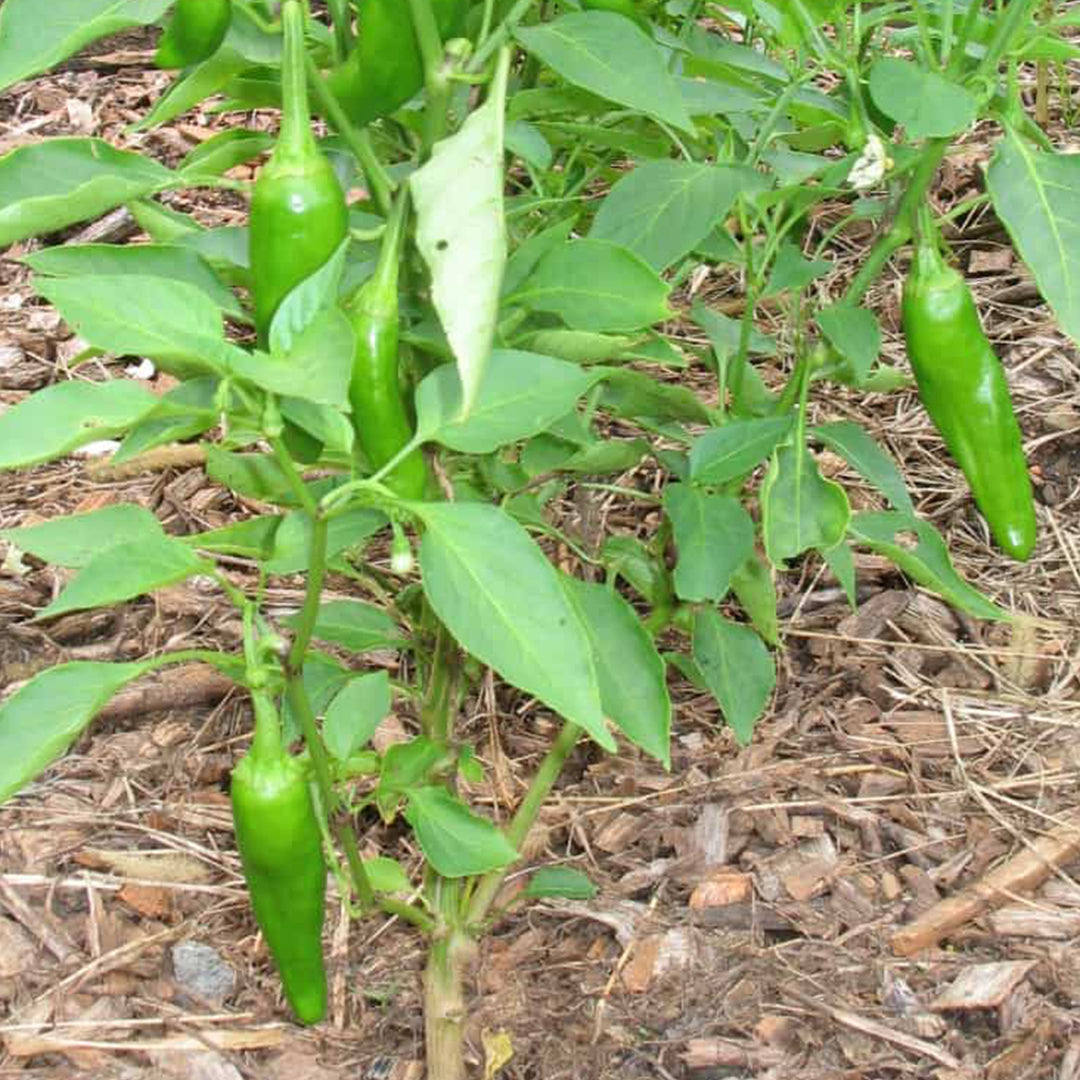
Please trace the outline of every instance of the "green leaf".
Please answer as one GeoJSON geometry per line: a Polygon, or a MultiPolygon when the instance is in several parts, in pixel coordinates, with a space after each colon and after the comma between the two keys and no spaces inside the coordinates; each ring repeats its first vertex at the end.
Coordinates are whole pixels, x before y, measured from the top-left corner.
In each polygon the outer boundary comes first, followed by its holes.
{"type": "Polygon", "coordinates": [[[600,407],[617,416],[630,419],[650,419],[658,421],[687,421],[707,424],[713,422],[713,413],[693,391],[684,386],[661,382],[652,376],[632,369],[596,368],[605,375],[600,407]]]}
{"type": "Polygon", "coordinates": [[[949,559],[947,546],[937,531],[928,523],[898,512],[856,513],[847,528],[852,542],[886,556],[913,580],[941,596],[956,608],[979,618],[1010,621],[1014,616],[992,602],[960,577],[949,559]]]}
{"type": "Polygon", "coordinates": [[[118,379],[100,383],[73,381],[58,383],[36,392],[0,413],[0,470],[18,468],[56,459],[89,442],[111,438],[124,432],[157,405],[158,398],[135,382],[118,379]]]}
{"type": "Polygon", "coordinates": [[[220,415],[216,407],[219,382],[214,376],[186,380],[167,392],[153,409],[134,425],[110,461],[114,465],[118,465],[152,448],[172,442],[182,441],[204,433],[220,422],[220,415]]]}
{"type": "MultiPolygon", "coordinates": [[[[252,66],[250,61],[224,43],[207,60],[179,73],[165,92],[158,97],[150,111],[131,127],[134,132],[146,131],[162,125],[193,109],[207,98],[226,89],[232,79],[252,66]]],[[[185,182],[192,185],[207,174],[194,171],[182,176],[185,182]]]]}
{"type": "Polygon", "coordinates": [[[829,343],[844,362],[846,380],[857,386],[861,386],[881,354],[881,333],[877,318],[872,312],[864,308],[842,303],[838,303],[817,311],[815,318],[829,343]]]}
{"type": "Polygon", "coordinates": [[[536,233],[518,244],[508,259],[502,285],[503,293],[508,295],[514,292],[525,281],[541,258],[548,252],[565,244],[569,239],[578,220],[576,213],[536,233]]]}
{"type": "Polygon", "coordinates": [[[666,568],[648,549],[642,541],[633,536],[613,535],[604,542],[601,552],[601,557],[610,575],[618,574],[628,583],[651,605],[655,605],[664,593],[670,593],[670,583],[666,568]]]}
{"type": "Polygon", "coordinates": [[[530,898],[558,897],[567,899],[586,900],[594,898],[598,892],[597,886],[582,872],[569,867],[555,866],[542,868],[532,874],[523,895],[530,898]]]}
{"type": "MultiPolygon", "coordinates": [[[[310,554],[311,519],[305,511],[295,511],[286,515],[275,534],[273,552],[263,568],[270,574],[290,574],[308,570],[310,554]]],[[[329,523],[327,539],[327,558],[331,560],[351,547],[361,544],[386,524],[386,516],[380,511],[369,508],[352,509],[332,518],[329,523]]]]}
{"type": "Polygon", "coordinates": [[[151,512],[138,505],[119,503],[105,506],[97,510],[53,519],[36,525],[0,530],[0,537],[12,543],[20,550],[55,566],[77,568],[84,567],[103,551],[120,543],[152,543],[164,534],[161,524],[151,512]]]}
{"type": "Polygon", "coordinates": [[[770,645],[778,646],[780,642],[776,592],[772,569],[764,558],[755,551],[746,562],[732,574],[731,587],[741,606],[750,618],[759,635],[770,645]]]}
{"type": "Polygon", "coordinates": [[[0,706],[0,802],[4,801],[36,777],[68,748],[115,693],[128,683],[159,665],[160,661],[149,660],[136,663],[73,662],[53,667],[37,675],[0,706]]]}
{"type": "Polygon", "coordinates": [[[204,447],[206,472],[209,478],[231,490],[242,497],[285,505],[295,505],[297,500],[281,467],[272,455],[267,453],[235,453],[224,450],[212,443],[205,443],[204,447]]]}
{"type": "Polygon", "coordinates": [[[668,304],[669,287],[644,260],[624,247],[603,240],[583,239],[568,242],[542,256],[530,276],[507,302],[558,315],[572,329],[601,332],[639,331],[669,317],[673,314],[668,304]]]}
{"type": "Polygon", "coordinates": [[[604,714],[633,743],[669,768],[671,706],[665,680],[665,666],[649,634],[631,605],[606,585],[587,582],[562,574],[562,585],[577,608],[592,646],[604,714]]]}
{"type": "Polygon", "coordinates": [[[166,368],[175,366],[180,375],[193,371],[222,374],[231,354],[247,355],[225,341],[221,311],[202,289],[189,283],[160,277],[131,274],[120,276],[85,276],[62,278],[34,278],[34,289],[57,308],[68,324],[89,344],[118,356],[146,356],[166,368]]]}
{"type": "Polygon", "coordinates": [[[843,537],[851,512],[846,494],[841,486],[822,477],[814,458],[802,445],[789,445],[778,447],[762,486],[761,500],[764,541],[770,561],[777,566],[811,548],[827,549],[834,546],[843,537]]]}
{"type": "Polygon", "coordinates": [[[617,182],[602,202],[588,235],[592,238],[619,244],[638,255],[656,271],[663,271],[696,247],[724,217],[754,171],[741,166],[670,160],[660,160],[641,163],[617,182]]]}
{"type": "MultiPolygon", "coordinates": [[[[353,600],[339,600],[325,603],[320,606],[317,614],[314,635],[316,639],[339,645],[355,653],[361,653],[369,650],[401,647],[404,641],[397,625],[384,611],[370,604],[353,600]]],[[[281,619],[283,625],[296,629],[301,623],[301,613],[281,619]]]]}
{"type": "Polygon", "coordinates": [[[29,237],[51,233],[73,224],[94,218],[124,203],[170,186],[177,179],[174,173],[150,159],[129,151],[118,150],[101,139],[62,138],[48,140],[17,148],[0,158],[0,248],[29,237]]]}
{"type": "Polygon", "coordinates": [[[868,481],[884,494],[895,509],[914,517],[915,510],[901,473],[893,461],[862,427],[851,421],[838,421],[810,428],[811,434],[840,455],[868,481]]]}
{"type": "Polygon", "coordinates": [[[45,10],[39,0],[5,0],[0,7],[0,92],[15,83],[41,73],[73,55],[89,43],[132,27],[145,26],[157,21],[171,4],[173,0],[53,0],[45,10]]]}
{"type": "Polygon", "coordinates": [[[776,685],[775,666],[769,651],[759,637],[750,628],[723,618],[714,609],[699,609],[695,615],[693,627],[693,657],[710,690],[719,703],[725,719],[740,743],[744,745],[750,741],[755,724],[762,714],[776,685]]]}
{"type": "MultiPolygon", "coordinates": [[[[341,348],[350,367],[353,354],[351,332],[347,342],[340,338],[345,332],[340,325],[349,326],[349,321],[337,303],[344,271],[346,255],[350,242],[347,238],[323,265],[293,288],[282,301],[273,318],[269,336],[270,351],[274,359],[284,359],[304,369],[319,361],[320,349],[341,348]],[[333,316],[337,316],[335,329],[328,331],[320,328],[321,322],[334,321],[333,316]],[[302,342],[313,337],[314,341],[305,348],[302,342]]],[[[294,389],[286,392],[305,397],[294,389]]]]}
{"type": "Polygon", "coordinates": [[[463,647],[514,685],[534,695],[567,719],[581,725],[603,748],[614,751],[615,743],[603,719],[599,687],[587,633],[561,587],[558,574],[525,530],[500,509],[481,503],[411,503],[409,508],[425,523],[420,553],[424,590],[437,615],[463,647]]]}
{"type": "Polygon", "coordinates": [[[783,243],[780,248],[776,259],[771,269],[768,281],[762,294],[762,298],[776,295],[786,291],[799,292],[814,280],[832,269],[833,263],[827,260],[808,260],[802,254],[798,246],[792,243],[783,243]]]}
{"type": "Polygon", "coordinates": [[[695,483],[707,485],[721,485],[744,476],[771,454],[791,430],[792,420],[790,416],[736,420],[714,429],[695,440],[690,452],[690,476],[695,483]]]}
{"type": "MultiPolygon", "coordinates": [[[[721,366],[726,366],[739,351],[742,332],[741,321],[733,319],[718,311],[709,308],[696,299],[691,309],[691,317],[708,335],[716,358],[721,366]]],[[[747,353],[771,356],[777,354],[777,345],[775,341],[755,328],[751,328],[747,353]]],[[[742,262],[741,253],[737,253],[737,262],[742,262]]]]}
{"type": "Polygon", "coordinates": [[[1013,132],[1008,131],[999,142],[986,176],[995,211],[1003,222],[1019,254],[1034,275],[1040,292],[1050,305],[1063,330],[1080,343],[1080,156],[1064,153],[1051,154],[1034,149],[1013,132]]]}
{"type": "Polygon", "coordinates": [[[563,416],[600,376],[584,371],[578,366],[533,353],[495,349],[485,371],[467,419],[461,419],[462,387],[455,368],[446,364],[438,368],[420,383],[416,393],[418,439],[436,441],[458,451],[477,454],[489,453],[501,446],[539,433],[563,416]]]}
{"type": "Polygon", "coordinates": [[[529,332],[516,342],[531,351],[576,364],[592,364],[623,359],[638,359],[635,351],[643,340],[639,335],[612,335],[593,332],[552,328],[529,332]]]}
{"type": "Polygon", "coordinates": [[[186,180],[194,176],[205,177],[219,177],[233,168],[249,161],[272,149],[276,141],[271,133],[243,128],[227,128],[196,146],[181,162],[179,170],[186,180]]]}
{"type": "Polygon", "coordinates": [[[904,125],[908,137],[913,140],[956,135],[967,130],[978,116],[978,104],[974,96],[962,87],[935,72],[925,69],[914,62],[886,56],[876,61],[870,71],[869,88],[874,104],[887,116],[904,125]]]}
{"type": "Polygon", "coordinates": [[[283,518],[277,515],[262,515],[214,530],[191,535],[181,538],[189,546],[206,552],[228,554],[260,560],[268,557],[271,551],[275,534],[283,518]]]}
{"type": "MultiPolygon", "coordinates": [[[[231,373],[273,393],[294,397],[318,404],[341,408],[347,405],[355,339],[349,319],[339,307],[329,307],[322,310],[291,342],[291,351],[283,354],[247,353],[236,349],[230,358],[229,367],[231,373]]],[[[274,318],[274,326],[278,327],[278,317],[274,318]]]]}
{"type": "Polygon", "coordinates": [[[414,830],[426,858],[436,872],[444,877],[454,878],[485,873],[516,861],[518,854],[503,834],[488,820],[474,814],[466,804],[442,787],[429,786],[411,790],[404,816],[414,830]]]}
{"type": "Polygon", "coordinates": [[[380,855],[363,860],[366,875],[373,890],[378,893],[408,893],[412,891],[412,885],[404,869],[394,860],[380,855]]]}
{"type": "Polygon", "coordinates": [[[705,493],[687,484],[669,483],[665,490],[663,500],[664,509],[672,523],[678,556],[674,575],[676,592],[682,599],[690,601],[721,600],[729,591],[732,575],[753,553],[754,525],[749,515],[738,500],[729,496],[705,493]]]}
{"type": "Polygon", "coordinates": [[[345,761],[360,748],[368,743],[378,726],[390,711],[391,696],[388,672],[381,671],[350,679],[331,701],[324,718],[323,733],[327,748],[338,760],[345,761]]]}
{"type": "Polygon", "coordinates": [[[432,275],[432,299],[455,357],[462,386],[465,415],[471,411],[480,387],[494,337],[507,250],[503,204],[506,71],[491,84],[485,104],[471,113],[457,133],[435,144],[430,160],[410,176],[409,183],[417,213],[416,244],[432,275]]]}
{"type": "Polygon", "coordinates": [[[853,611],[857,609],[856,572],[854,554],[850,545],[844,541],[832,548],[826,549],[822,553],[827,565],[843,589],[849,604],[853,611]]]}
{"type": "Polygon", "coordinates": [[[218,307],[235,320],[247,321],[244,312],[233,293],[225,286],[198,252],[181,244],[147,244],[125,245],[97,243],[63,245],[44,249],[23,257],[23,261],[38,274],[54,277],[157,277],[184,282],[201,290],[218,307]]]}
{"type": "Polygon", "coordinates": [[[213,572],[213,565],[200,557],[181,541],[163,534],[134,541],[128,541],[109,547],[83,566],[56,599],[39,612],[34,621],[50,618],[71,611],[112,605],[179,582],[193,575],[213,572]]]}
{"type": "Polygon", "coordinates": [[[624,106],[640,111],[687,132],[694,132],[693,123],[684,106],[676,85],[668,71],[666,53],[622,15],[604,11],[589,11],[564,15],[540,25],[518,28],[514,34],[525,48],[569,82],[624,106]]]}

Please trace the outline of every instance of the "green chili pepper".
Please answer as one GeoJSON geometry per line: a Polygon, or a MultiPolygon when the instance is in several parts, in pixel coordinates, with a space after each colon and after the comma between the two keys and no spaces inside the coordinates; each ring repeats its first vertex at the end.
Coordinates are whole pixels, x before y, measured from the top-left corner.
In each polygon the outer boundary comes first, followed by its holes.
{"type": "MultiPolygon", "coordinates": [[[[355,349],[349,395],[357,443],[372,469],[377,470],[394,458],[413,438],[413,427],[405,407],[400,385],[398,357],[399,335],[398,271],[404,234],[405,198],[401,195],[388,221],[375,271],[346,302],[345,309],[355,333],[355,349]]],[[[417,449],[405,457],[386,477],[386,483],[404,499],[422,499],[427,485],[427,471],[421,452],[417,449]]]]}
{"type": "MultiPolygon", "coordinates": [[[[360,0],[357,5],[359,20],[359,40],[353,52],[328,78],[331,90],[337,96],[350,120],[359,126],[394,112],[418,93],[424,85],[423,64],[410,13],[408,0],[360,0]]],[[[470,0],[431,0],[441,38],[444,42],[462,34],[470,0]]]]}
{"type": "Polygon", "coordinates": [[[264,692],[252,692],[257,722],[252,747],[231,772],[231,799],[236,839],[255,917],[276,964],[288,1002],[298,1019],[305,1024],[317,1023],[325,1015],[327,994],[322,945],[322,934],[327,873],[321,834],[302,765],[283,748],[279,718],[273,702],[264,692]]]}
{"type": "Polygon", "coordinates": [[[922,402],[956,462],[964,472],[976,503],[1000,548],[1018,560],[1028,559],[1035,545],[1037,528],[1031,484],[1004,371],[983,331],[973,297],[962,275],[943,261],[928,214],[924,213],[920,239],[903,292],[902,319],[906,344],[922,402]]]}
{"type": "Polygon", "coordinates": [[[231,21],[231,0],[176,0],[171,20],[159,40],[155,60],[157,66],[164,69],[184,68],[204,61],[216,52],[224,39],[231,21]]]}
{"type": "Polygon", "coordinates": [[[651,37],[652,33],[650,22],[641,11],[636,0],[582,0],[582,7],[586,10],[602,10],[617,13],[633,21],[651,37]]]}
{"type": "Polygon", "coordinates": [[[282,70],[283,100],[281,129],[275,148],[255,184],[250,211],[249,242],[256,325],[261,346],[267,346],[272,319],[282,301],[294,288],[321,268],[344,240],[348,230],[348,213],[344,193],[327,157],[318,149],[310,124],[305,67],[304,10],[301,0],[285,0],[282,12],[285,39],[282,70]]]}

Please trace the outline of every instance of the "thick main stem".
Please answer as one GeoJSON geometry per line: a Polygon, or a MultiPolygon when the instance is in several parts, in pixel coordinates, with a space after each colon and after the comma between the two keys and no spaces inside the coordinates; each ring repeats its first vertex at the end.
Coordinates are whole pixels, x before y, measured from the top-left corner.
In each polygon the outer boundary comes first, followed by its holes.
{"type": "Polygon", "coordinates": [[[424,979],[424,1006],[427,1080],[466,1080],[464,1056],[464,1030],[466,1015],[464,984],[465,972],[474,950],[472,942],[459,930],[451,929],[443,936],[437,936],[431,943],[424,979]]]}

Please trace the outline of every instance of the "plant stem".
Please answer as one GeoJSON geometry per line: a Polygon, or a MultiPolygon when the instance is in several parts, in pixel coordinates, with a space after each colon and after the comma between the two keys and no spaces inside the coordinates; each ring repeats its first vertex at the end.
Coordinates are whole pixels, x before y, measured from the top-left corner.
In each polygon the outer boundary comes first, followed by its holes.
{"type": "Polygon", "coordinates": [[[312,57],[307,55],[307,78],[320,108],[359,162],[377,208],[384,216],[389,214],[396,185],[385,169],[374,150],[368,132],[355,127],[348,118],[337,99],[326,84],[312,57]]]}
{"type": "Polygon", "coordinates": [[[453,715],[456,710],[459,663],[459,656],[456,643],[440,622],[436,632],[436,640],[432,658],[432,664],[424,703],[421,710],[421,723],[425,736],[434,742],[447,743],[451,734],[453,715]]]}
{"type": "Polygon", "coordinates": [[[407,0],[415,33],[423,61],[426,98],[424,113],[423,141],[421,159],[426,160],[430,155],[433,147],[446,133],[450,100],[450,82],[444,66],[444,44],[441,39],[431,0],[407,0]]]}
{"type": "Polygon", "coordinates": [[[466,1013],[464,991],[464,970],[476,947],[458,928],[448,928],[444,933],[437,933],[431,944],[424,979],[424,1009],[427,1080],[466,1080],[463,1050],[466,1013]]]}
{"type": "MultiPolygon", "coordinates": [[[[538,769],[523,800],[505,832],[507,838],[516,850],[520,849],[566,761],[582,733],[582,729],[570,721],[566,721],[538,769]]],[[[489,872],[481,879],[471,899],[466,921],[467,925],[474,926],[484,920],[510,868],[504,867],[489,872]]]]}
{"type": "Polygon", "coordinates": [[[535,0],[518,0],[490,36],[482,40],[466,67],[467,73],[475,74],[483,70],[491,56],[511,39],[514,29],[534,5],[535,0]]]}
{"type": "Polygon", "coordinates": [[[881,271],[887,261],[911,237],[911,218],[926,195],[950,142],[946,137],[928,140],[918,164],[897,209],[892,226],[881,235],[845,292],[842,303],[852,305],[857,304],[881,271]]]}
{"type": "Polygon", "coordinates": [[[347,57],[352,47],[351,17],[348,0],[327,0],[333,25],[335,61],[339,63],[347,57]]]}

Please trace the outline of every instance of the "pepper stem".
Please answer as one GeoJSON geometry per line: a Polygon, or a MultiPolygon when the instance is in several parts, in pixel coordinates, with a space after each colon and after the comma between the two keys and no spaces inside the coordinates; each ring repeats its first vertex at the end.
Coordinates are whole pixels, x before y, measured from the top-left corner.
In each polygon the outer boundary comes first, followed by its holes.
{"type": "Polygon", "coordinates": [[[263,691],[253,690],[251,694],[255,713],[255,725],[251,753],[257,759],[268,761],[281,757],[283,752],[281,725],[277,709],[271,697],[263,691]]]}
{"type": "Polygon", "coordinates": [[[295,157],[308,157],[316,145],[312,130],[307,85],[307,54],[305,38],[306,14],[302,0],[285,0],[281,12],[284,37],[282,64],[282,115],[279,135],[273,156],[280,161],[295,157]]]}

